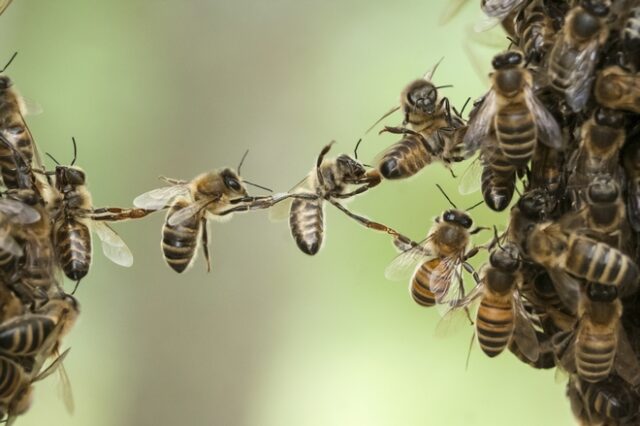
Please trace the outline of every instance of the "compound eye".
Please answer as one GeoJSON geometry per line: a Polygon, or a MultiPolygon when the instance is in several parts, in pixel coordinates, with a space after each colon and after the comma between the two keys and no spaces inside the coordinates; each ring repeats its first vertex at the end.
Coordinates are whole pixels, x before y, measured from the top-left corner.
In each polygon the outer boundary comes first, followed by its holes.
{"type": "Polygon", "coordinates": [[[86,177],[83,171],[75,169],[67,169],[66,173],[66,177],[68,182],[73,185],[83,185],[85,182],[86,177]]]}
{"type": "Polygon", "coordinates": [[[242,187],[238,180],[232,177],[228,176],[226,176],[224,181],[226,186],[230,189],[237,192],[241,192],[242,188],[242,187]]]}
{"type": "Polygon", "coordinates": [[[467,216],[468,217],[465,217],[461,218],[460,222],[463,227],[467,229],[471,228],[471,227],[473,224],[473,222],[471,218],[467,216]]]}
{"type": "Polygon", "coordinates": [[[446,222],[455,222],[456,220],[456,215],[452,211],[448,211],[443,214],[443,220],[446,222]]]}
{"type": "Polygon", "coordinates": [[[510,52],[507,57],[507,61],[509,65],[518,65],[523,62],[522,61],[523,57],[522,56],[519,52],[510,52]]]}

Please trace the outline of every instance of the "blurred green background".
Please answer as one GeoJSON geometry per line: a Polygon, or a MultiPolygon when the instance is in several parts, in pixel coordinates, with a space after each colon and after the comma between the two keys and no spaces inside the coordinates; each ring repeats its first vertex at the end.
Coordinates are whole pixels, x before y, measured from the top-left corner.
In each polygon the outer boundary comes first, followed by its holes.
{"type": "MultiPolygon", "coordinates": [[[[405,283],[385,281],[383,270],[396,254],[385,236],[364,230],[330,207],[325,248],[313,259],[297,251],[285,223],[271,224],[264,212],[236,216],[232,222],[212,225],[213,273],[206,274],[201,254],[190,272],[178,276],[165,265],[158,247],[163,214],[116,227],[136,255],[135,265],[127,270],[108,262],[96,247],[92,272],[79,288],[82,318],[65,343],[73,348],[66,362],[76,400],[76,413],[69,417],[58,395],[56,377],[37,385],[33,406],[20,425],[410,425],[564,425],[572,423],[563,385],[555,384],[553,371],[537,372],[508,354],[490,360],[474,347],[468,371],[465,366],[471,328],[445,339],[433,337],[439,313],[418,307],[409,297],[405,283]]],[[[68,163],[71,157],[71,135],[79,140],[79,164],[87,169],[96,206],[127,206],[137,194],[159,186],[158,174],[187,179],[204,170],[236,164],[246,148],[251,150],[242,172],[248,179],[285,191],[310,170],[321,147],[331,139],[339,141],[333,152],[350,152],[363,131],[395,103],[403,86],[445,57],[435,79],[438,84],[455,84],[445,93],[459,108],[468,96],[477,97],[488,87],[465,51],[464,45],[487,64],[492,50],[468,41],[466,28],[478,17],[474,0],[446,28],[437,25],[444,1],[309,1],[97,0],[34,1],[16,0],[0,19],[1,58],[20,53],[8,71],[25,97],[39,102],[45,112],[28,120],[41,149],[68,163]]],[[[350,204],[351,208],[421,239],[446,204],[433,185],[439,181],[462,207],[478,202],[480,193],[464,198],[456,192],[457,183],[444,168],[436,165],[412,180],[386,184],[350,204]]],[[[368,162],[395,138],[369,135],[359,153],[368,162]]],[[[505,223],[505,216],[474,210],[477,224],[505,223]]],[[[397,114],[388,123],[399,123],[397,114]]]]}

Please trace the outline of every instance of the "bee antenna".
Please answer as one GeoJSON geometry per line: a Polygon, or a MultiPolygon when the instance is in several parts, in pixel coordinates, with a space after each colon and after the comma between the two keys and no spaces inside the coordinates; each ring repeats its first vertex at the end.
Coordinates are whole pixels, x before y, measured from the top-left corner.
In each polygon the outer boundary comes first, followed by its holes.
{"type": "Polygon", "coordinates": [[[447,200],[453,207],[455,209],[457,209],[457,207],[452,201],[439,184],[436,184],[436,186],[447,200]]]}
{"type": "Polygon", "coordinates": [[[54,161],[56,165],[60,165],[60,164],[50,153],[46,152],[45,151],[45,155],[49,157],[50,159],[54,161]]]}
{"type": "Polygon", "coordinates": [[[450,84],[446,85],[436,86],[435,89],[440,90],[438,89],[449,88],[453,88],[454,86],[450,84]]]}
{"type": "Polygon", "coordinates": [[[16,50],[4,67],[0,71],[0,73],[4,73],[4,71],[8,68],[15,58],[17,56],[18,52],[16,50]]]}
{"type": "Polygon", "coordinates": [[[245,159],[247,156],[249,152],[248,148],[243,155],[237,168],[237,174],[240,175],[240,171],[245,159]]]}
{"type": "Polygon", "coordinates": [[[465,210],[466,212],[470,211],[475,208],[483,204],[484,202],[484,200],[482,200],[477,203],[466,209],[465,210]]]}
{"type": "Polygon", "coordinates": [[[273,190],[269,188],[256,184],[246,180],[243,180],[243,182],[247,184],[264,190],[269,192],[273,192],[273,190]]]}
{"type": "Polygon", "coordinates": [[[440,64],[444,59],[444,56],[440,58],[440,59],[434,66],[431,71],[427,72],[424,76],[425,79],[428,80],[432,80],[434,75],[440,64]]]}
{"type": "Polygon", "coordinates": [[[73,151],[73,159],[71,163],[69,164],[72,166],[74,165],[77,159],[77,145],[74,137],[72,137],[73,151]]]}
{"type": "Polygon", "coordinates": [[[357,161],[358,159],[358,153],[357,153],[359,146],[361,143],[362,142],[362,138],[360,138],[357,142],[354,149],[354,157],[357,161]]]}
{"type": "Polygon", "coordinates": [[[470,101],[471,97],[468,97],[459,113],[456,111],[459,117],[462,117],[462,115],[467,106],[470,101]]]}
{"type": "Polygon", "coordinates": [[[401,107],[399,106],[395,106],[388,111],[384,114],[372,125],[365,131],[365,135],[367,134],[381,122],[392,114],[399,110],[401,107]]]}

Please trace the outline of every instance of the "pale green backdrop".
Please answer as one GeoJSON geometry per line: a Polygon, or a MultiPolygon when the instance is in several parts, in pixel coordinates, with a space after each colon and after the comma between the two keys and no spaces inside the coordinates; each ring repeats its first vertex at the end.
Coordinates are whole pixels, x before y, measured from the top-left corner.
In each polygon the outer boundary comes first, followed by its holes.
{"type": "MultiPolygon", "coordinates": [[[[432,336],[439,316],[412,303],[404,283],[385,281],[383,270],[395,254],[386,237],[361,229],[333,209],[328,209],[328,233],[324,250],[313,259],[298,252],[284,223],[271,224],[263,212],[235,217],[231,223],[212,224],[213,273],[206,274],[201,257],[190,272],[178,276],[165,265],[158,250],[162,215],[116,227],[135,253],[136,265],[127,270],[110,263],[96,250],[92,272],[79,288],[82,318],[65,343],[73,348],[66,362],[77,404],[75,415],[68,416],[57,394],[55,377],[37,386],[33,407],[20,425],[254,425],[258,426],[339,425],[568,425],[572,422],[562,385],[555,384],[553,372],[537,372],[506,355],[490,360],[475,347],[468,372],[464,369],[471,329],[442,340],[432,336]]],[[[456,86],[445,93],[460,107],[467,96],[478,97],[487,86],[465,53],[465,29],[477,16],[475,0],[446,28],[437,25],[444,1],[335,1],[75,0],[57,1],[15,0],[0,20],[0,63],[16,49],[20,53],[8,72],[25,96],[41,104],[45,112],[28,120],[41,149],[69,162],[72,135],[79,141],[79,164],[87,169],[96,205],[128,206],[136,195],[159,185],[158,174],[186,179],[204,170],[236,164],[245,149],[252,150],[242,172],[248,178],[284,191],[310,170],[320,148],[331,139],[339,140],[333,151],[349,152],[366,127],[396,102],[401,87],[445,56],[435,81],[456,86]]],[[[439,181],[463,207],[480,200],[479,194],[464,198],[456,193],[456,183],[444,168],[436,166],[412,180],[385,185],[349,205],[420,240],[445,204],[433,185],[439,181]]],[[[362,144],[361,155],[367,162],[395,138],[371,136],[362,144]]],[[[475,211],[478,224],[505,223],[505,216],[475,211]]],[[[469,44],[488,63],[490,49],[469,44]]]]}

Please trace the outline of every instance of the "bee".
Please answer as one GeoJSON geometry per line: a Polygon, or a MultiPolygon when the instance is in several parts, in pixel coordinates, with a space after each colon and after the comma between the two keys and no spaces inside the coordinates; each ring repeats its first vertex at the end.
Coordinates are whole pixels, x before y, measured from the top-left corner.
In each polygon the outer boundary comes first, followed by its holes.
{"type": "MultiPolygon", "coordinates": [[[[544,267],[550,274],[558,289],[558,281],[562,281],[561,276],[569,277],[565,271],[579,278],[598,283],[610,285],[619,288],[622,293],[633,290],[637,286],[640,273],[636,264],[631,258],[619,250],[609,245],[574,231],[564,221],[540,223],[534,226],[527,236],[527,243],[528,253],[533,260],[544,267]]],[[[574,300],[578,300],[574,297],[570,296],[574,300]]]]}
{"type": "Polygon", "coordinates": [[[537,224],[544,222],[552,218],[557,207],[558,203],[557,198],[553,196],[546,190],[542,188],[538,188],[525,192],[518,201],[516,205],[511,208],[510,219],[507,233],[508,235],[508,240],[516,244],[520,255],[527,259],[530,257],[527,239],[529,234],[537,224]]]}
{"type": "Polygon", "coordinates": [[[24,253],[23,249],[19,242],[15,240],[16,234],[15,227],[32,224],[40,220],[40,215],[39,211],[28,205],[19,201],[7,198],[4,198],[0,200],[0,270],[5,277],[13,273],[16,267],[16,262],[24,253]]]}
{"type": "Polygon", "coordinates": [[[606,20],[609,14],[609,8],[606,2],[595,0],[583,0],[569,11],[566,17],[564,26],[558,35],[548,58],[548,73],[550,86],[558,92],[564,95],[566,102],[574,112],[579,112],[584,108],[589,98],[594,74],[594,70],[598,57],[599,50],[607,40],[609,33],[606,20]]]}
{"type": "Polygon", "coordinates": [[[479,304],[476,316],[475,326],[479,345],[485,354],[491,358],[501,354],[513,339],[519,351],[528,359],[533,362],[537,361],[539,356],[539,346],[535,330],[524,307],[520,298],[519,289],[522,285],[523,276],[520,271],[521,264],[517,249],[514,244],[508,243],[492,250],[489,259],[489,265],[485,267],[480,282],[469,295],[464,304],[471,303],[478,298],[479,304]]]}
{"type": "Polygon", "coordinates": [[[580,298],[577,323],[574,330],[554,336],[554,346],[562,367],[570,373],[576,373],[580,379],[590,383],[596,383],[606,379],[615,370],[624,380],[633,385],[640,383],[640,368],[637,364],[637,360],[622,328],[620,321],[622,314],[622,305],[618,297],[618,292],[616,287],[589,282],[584,288],[580,298]]]}
{"type": "Polygon", "coordinates": [[[55,196],[50,208],[53,225],[52,233],[56,256],[66,276],[78,284],[87,274],[91,265],[92,249],[92,242],[91,231],[95,231],[101,241],[104,254],[113,262],[124,267],[130,267],[133,263],[132,253],[124,242],[112,228],[104,222],[143,217],[150,212],[139,209],[126,210],[105,208],[101,209],[94,209],[91,194],[88,189],[85,172],[75,164],[77,157],[76,140],[72,138],[74,150],[74,158],[69,166],[61,165],[55,158],[48,154],[51,159],[56,163],[55,172],[55,196]]]}
{"type": "Polygon", "coordinates": [[[636,136],[628,138],[630,142],[625,145],[621,156],[624,169],[626,173],[626,191],[627,195],[626,199],[627,207],[627,216],[630,224],[634,231],[640,232],[640,138],[636,136]]]}
{"type": "MultiPolygon", "coordinates": [[[[24,99],[14,87],[11,79],[5,75],[0,75],[0,132],[18,151],[28,166],[35,162],[36,166],[40,168],[41,164],[33,138],[24,118],[29,112],[24,99]]],[[[0,170],[5,186],[10,189],[18,187],[16,172],[17,166],[14,152],[6,146],[0,146],[0,170]]],[[[2,74],[16,57],[17,51],[0,72],[2,74]]]]}
{"type": "Polygon", "coordinates": [[[474,29],[478,32],[484,31],[489,29],[496,25],[497,23],[504,22],[510,15],[513,16],[518,13],[520,7],[526,4],[526,0],[481,0],[481,9],[488,18],[477,23],[474,29]]]}
{"type": "Polygon", "coordinates": [[[549,337],[545,334],[536,330],[536,339],[538,343],[538,358],[534,360],[529,359],[520,349],[516,340],[517,339],[511,339],[508,347],[511,353],[522,362],[531,366],[537,369],[550,369],[556,367],[555,356],[549,337]]]}
{"type": "Polygon", "coordinates": [[[495,71],[492,75],[492,88],[487,94],[471,121],[463,141],[467,152],[475,152],[485,141],[488,134],[493,130],[503,154],[515,168],[524,168],[532,156],[538,140],[553,149],[563,149],[564,144],[559,127],[555,119],[533,93],[532,75],[524,66],[522,53],[515,51],[508,51],[494,57],[492,63],[495,71]]]}
{"type": "Polygon", "coordinates": [[[605,241],[614,247],[622,248],[622,239],[626,223],[625,205],[622,192],[616,180],[610,175],[603,174],[591,182],[588,187],[586,192],[587,206],[585,210],[585,228],[589,230],[602,241],[605,241]]]}
{"type": "Polygon", "coordinates": [[[519,17],[516,21],[516,32],[521,35],[519,42],[521,48],[526,58],[530,62],[540,63],[553,44],[555,33],[552,19],[547,12],[544,0],[532,0],[525,8],[521,10],[519,17]]]}
{"type": "Polygon", "coordinates": [[[581,379],[577,376],[573,376],[568,384],[569,388],[573,387],[577,393],[578,401],[578,406],[582,408],[583,416],[587,418],[590,424],[600,424],[606,421],[614,421],[629,420],[633,415],[637,414],[638,400],[636,395],[631,392],[617,376],[611,376],[601,382],[595,383],[591,383],[581,379]]]}
{"type": "Polygon", "coordinates": [[[631,68],[636,72],[640,71],[640,5],[636,5],[629,10],[629,11],[623,26],[620,37],[622,42],[622,48],[626,61],[630,62],[631,68]]]}
{"type": "Polygon", "coordinates": [[[598,74],[594,90],[595,97],[599,104],[608,108],[629,111],[640,115],[640,76],[636,73],[630,73],[617,66],[611,66],[604,69],[598,74]]]}
{"type": "Polygon", "coordinates": [[[420,243],[402,241],[396,240],[394,245],[402,251],[387,268],[385,272],[387,278],[393,279],[404,278],[406,272],[413,271],[409,289],[411,296],[416,303],[425,307],[430,307],[437,304],[448,305],[452,307],[458,306],[460,302],[464,297],[464,288],[462,280],[462,268],[475,275],[473,269],[466,261],[478,253],[478,247],[468,249],[472,236],[485,228],[476,227],[472,230],[473,220],[466,212],[458,209],[454,205],[453,209],[447,210],[436,219],[426,238],[420,243]]]}

